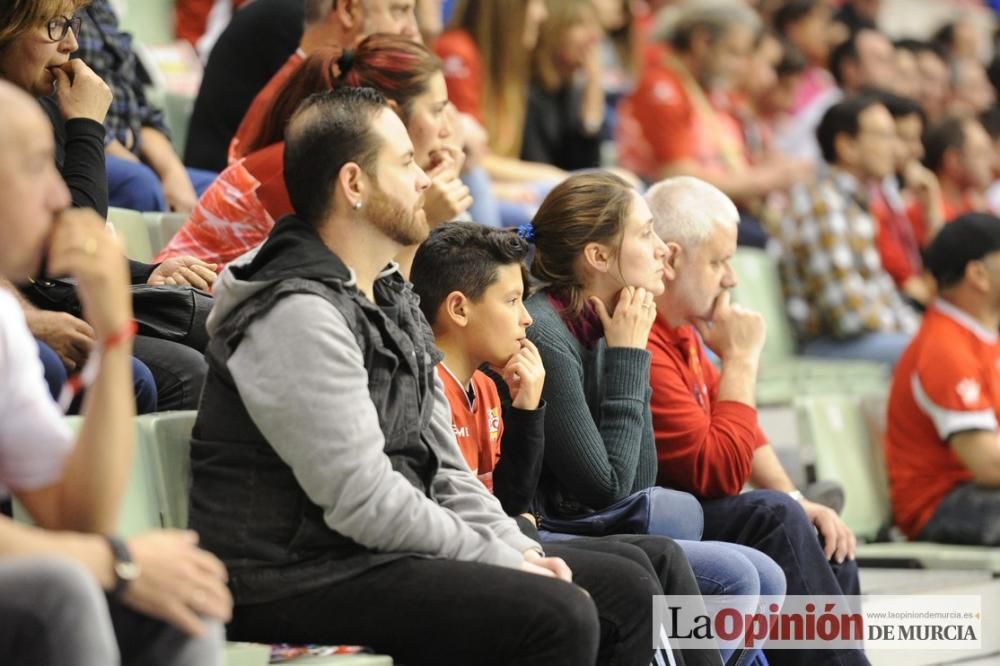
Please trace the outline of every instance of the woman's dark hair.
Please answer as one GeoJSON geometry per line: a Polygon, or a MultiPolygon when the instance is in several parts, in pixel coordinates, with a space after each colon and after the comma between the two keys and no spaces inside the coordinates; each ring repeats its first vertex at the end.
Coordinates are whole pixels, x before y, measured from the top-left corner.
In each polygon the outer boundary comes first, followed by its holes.
{"type": "Polygon", "coordinates": [[[635,191],[625,180],[609,172],[598,171],[573,175],[555,187],[544,200],[533,220],[535,252],[530,270],[532,275],[546,287],[566,300],[570,317],[578,315],[584,310],[585,304],[580,277],[577,272],[577,263],[586,246],[593,242],[613,244],[616,248],[620,246],[628,216],[635,198],[635,191]]]}
{"type": "Polygon", "coordinates": [[[250,141],[246,152],[250,153],[281,141],[289,120],[304,99],[312,95],[340,86],[375,88],[398,105],[404,123],[408,121],[414,99],[427,92],[430,77],[441,70],[441,61],[423,45],[398,35],[374,34],[363,40],[350,58],[346,58],[342,50],[335,48],[319,49],[303,62],[280,90],[259,131],[250,141]],[[347,71],[340,70],[343,64],[347,71]]]}

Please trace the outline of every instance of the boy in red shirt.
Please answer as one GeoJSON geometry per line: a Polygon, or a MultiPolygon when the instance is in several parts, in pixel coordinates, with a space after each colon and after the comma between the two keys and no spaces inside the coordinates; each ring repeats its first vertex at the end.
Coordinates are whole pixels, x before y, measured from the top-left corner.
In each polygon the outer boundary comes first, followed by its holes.
{"type": "Polygon", "coordinates": [[[996,545],[1000,543],[1000,444],[997,415],[1000,410],[1000,270],[1000,218],[972,212],[944,226],[927,250],[926,265],[938,283],[938,298],[928,308],[919,331],[896,365],[888,408],[886,455],[895,520],[910,539],[966,544],[996,545]]]}
{"type": "MultiPolygon", "coordinates": [[[[523,262],[529,244],[512,232],[461,222],[439,226],[418,249],[410,274],[424,314],[434,330],[437,345],[445,357],[437,368],[453,413],[453,428],[466,461],[526,533],[537,536],[533,500],[543,466],[544,438],[544,406],[541,396],[545,373],[538,351],[525,335],[532,321],[523,303],[525,284],[523,262]],[[477,368],[489,364],[492,378],[477,368]]],[[[653,654],[650,646],[651,594],[698,594],[698,584],[680,547],[668,537],[625,535],[611,537],[576,539],[558,544],[545,543],[546,554],[562,557],[572,568],[575,582],[591,592],[600,613],[602,634],[598,663],[649,664],[653,654]]],[[[690,650],[673,653],[675,663],[721,664],[717,651],[690,650]]],[[[657,654],[655,663],[666,663],[667,655],[657,654]]]]}

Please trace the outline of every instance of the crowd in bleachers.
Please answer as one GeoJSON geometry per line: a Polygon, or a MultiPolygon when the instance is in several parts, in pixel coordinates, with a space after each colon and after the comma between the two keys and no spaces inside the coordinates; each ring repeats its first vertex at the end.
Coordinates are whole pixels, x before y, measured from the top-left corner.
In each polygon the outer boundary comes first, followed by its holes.
{"type": "Polygon", "coordinates": [[[774,650],[725,640],[704,649],[652,644],[654,595],[725,596],[742,614],[788,595],[858,596],[860,541],[896,539],[965,546],[1000,546],[1000,61],[976,17],[994,17],[980,2],[965,2],[932,34],[904,35],[880,21],[880,0],[176,0],[176,32],[204,61],[200,87],[182,123],[157,106],[159,73],[114,0],[3,0],[0,14],[0,498],[13,497],[0,516],[0,662],[17,664],[220,664],[226,642],[363,646],[407,664],[867,664],[861,648],[774,650]],[[824,441],[840,399],[859,411],[861,395],[875,406],[870,432],[844,449],[868,484],[854,488],[827,445],[816,468],[783,458],[759,419],[764,404],[791,405],[824,441]],[[152,473],[140,426],[176,409],[182,433],[152,473]],[[139,531],[121,531],[120,514],[136,501],[158,505],[139,531]],[[136,470],[159,485],[137,501],[136,470]]]}

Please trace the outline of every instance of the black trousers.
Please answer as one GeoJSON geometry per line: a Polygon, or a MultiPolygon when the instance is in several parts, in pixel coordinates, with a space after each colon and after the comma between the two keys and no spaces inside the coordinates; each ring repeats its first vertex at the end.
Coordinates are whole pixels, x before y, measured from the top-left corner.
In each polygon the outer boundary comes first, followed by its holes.
{"type": "Polygon", "coordinates": [[[158,393],[157,411],[180,410],[192,410],[197,408],[207,371],[207,363],[202,352],[184,344],[147,336],[140,335],[135,338],[133,354],[149,368],[155,380],[158,393]]]}
{"type": "MultiPolygon", "coordinates": [[[[574,580],[593,595],[597,604],[602,626],[601,663],[649,663],[652,653],[652,595],[700,595],[698,583],[681,547],[670,538],[652,535],[610,535],[612,536],[580,538],[555,544],[545,544],[546,554],[563,557],[574,571],[574,580]],[[620,593],[607,593],[604,588],[618,586],[617,576],[612,577],[605,571],[576,566],[570,558],[580,557],[573,550],[580,552],[601,553],[630,561],[652,579],[646,586],[645,597],[640,603],[632,603],[620,593]],[[637,620],[642,623],[635,636],[619,631],[618,649],[624,651],[624,646],[637,639],[646,647],[645,662],[637,649],[634,654],[637,661],[613,660],[607,659],[605,633],[616,626],[627,626],[637,620]],[[617,623],[612,619],[616,617],[622,618],[617,623]]],[[[676,664],[688,666],[721,666],[722,660],[718,650],[675,650],[672,655],[676,664]]],[[[662,663],[669,663],[664,654],[662,663]]]]}
{"type": "Polygon", "coordinates": [[[918,537],[919,540],[968,545],[978,545],[995,546],[1000,545],[1000,491],[994,488],[985,488],[970,482],[958,486],[946,495],[918,537]]]}
{"type": "MultiPolygon", "coordinates": [[[[821,541],[800,504],[785,493],[768,490],[755,490],[735,496],[703,501],[704,519],[704,540],[727,541],[758,549],[773,559],[785,573],[788,595],[860,595],[857,562],[849,560],[839,565],[826,559],[821,541]]],[[[765,644],[765,653],[771,666],[832,666],[869,664],[862,651],[856,650],[768,650],[765,644]]]]}
{"type": "Polygon", "coordinates": [[[596,604],[581,587],[560,580],[486,564],[406,557],[376,568],[341,583],[273,602],[236,607],[227,633],[230,640],[246,641],[366,645],[408,666],[498,666],[509,664],[524,666],[587,666],[596,663],[600,630],[596,604]]]}

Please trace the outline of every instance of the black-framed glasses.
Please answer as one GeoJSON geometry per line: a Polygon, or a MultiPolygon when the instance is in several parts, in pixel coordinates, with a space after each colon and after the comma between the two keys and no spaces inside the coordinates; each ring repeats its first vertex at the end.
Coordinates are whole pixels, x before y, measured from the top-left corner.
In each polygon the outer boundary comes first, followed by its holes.
{"type": "Polygon", "coordinates": [[[82,17],[78,16],[71,17],[61,16],[57,16],[49,21],[47,24],[48,37],[54,42],[60,42],[65,39],[70,29],[73,30],[74,35],[78,35],[82,24],[82,17]]]}

